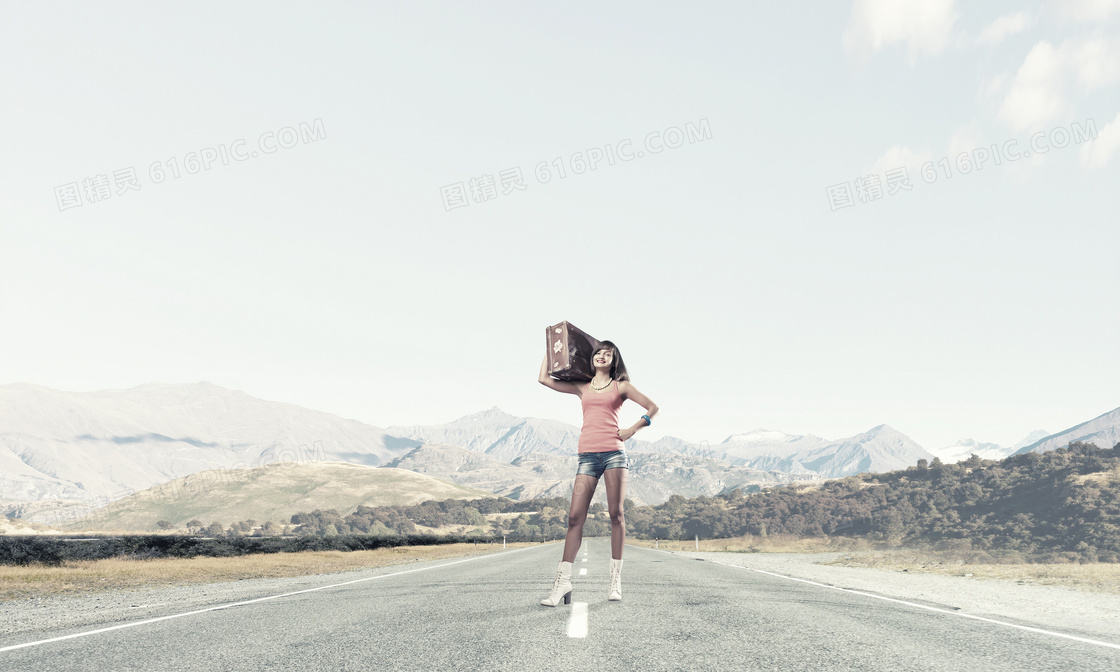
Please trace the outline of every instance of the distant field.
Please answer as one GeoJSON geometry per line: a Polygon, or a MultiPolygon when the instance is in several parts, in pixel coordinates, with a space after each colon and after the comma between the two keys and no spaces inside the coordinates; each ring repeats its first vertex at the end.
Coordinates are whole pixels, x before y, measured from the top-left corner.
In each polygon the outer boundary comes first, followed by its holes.
{"type": "Polygon", "coordinates": [[[955,552],[899,550],[856,553],[825,564],[849,567],[859,567],[921,573],[932,573],[986,579],[1000,579],[1013,580],[1023,584],[1056,585],[1120,594],[1120,564],[1114,563],[1016,563],[1000,564],[968,562],[955,552]]]}
{"type": "MultiPolygon", "coordinates": [[[[749,536],[727,539],[699,540],[699,550],[695,541],[659,540],[656,547],[662,550],[753,553],[842,553],[846,555],[825,564],[838,566],[961,576],[985,579],[1005,579],[1027,584],[1068,586],[1101,592],[1120,593],[1120,563],[1011,563],[969,562],[969,553],[957,551],[939,551],[888,547],[861,539],[840,537],[824,538],[801,538],[776,534],[766,538],[749,536]]],[[[627,539],[628,544],[653,548],[654,541],[627,539]]]]}
{"type": "Polygon", "coordinates": [[[747,535],[739,537],[720,539],[701,539],[698,543],[694,540],[662,540],[656,541],[628,538],[625,543],[664,550],[688,550],[711,551],[784,553],[817,553],[843,551],[870,550],[878,547],[865,539],[840,537],[804,538],[788,535],[772,535],[765,537],[747,535]]]}
{"type": "MultiPolygon", "coordinates": [[[[35,596],[68,595],[136,588],[230,581],[245,579],[300,576],[491,553],[502,550],[501,542],[493,544],[451,544],[435,546],[403,546],[366,551],[337,551],[261,554],[221,558],[208,557],[131,560],[117,558],[93,561],[67,562],[59,567],[27,566],[0,566],[0,602],[35,596]]],[[[506,549],[537,545],[530,543],[511,544],[506,549]]]]}

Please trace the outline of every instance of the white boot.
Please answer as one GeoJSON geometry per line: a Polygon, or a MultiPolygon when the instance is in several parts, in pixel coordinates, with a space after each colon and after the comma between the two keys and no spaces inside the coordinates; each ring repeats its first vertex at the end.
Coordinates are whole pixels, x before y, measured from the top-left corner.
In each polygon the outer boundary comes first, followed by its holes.
{"type": "Polygon", "coordinates": [[[608,601],[619,601],[622,599],[621,588],[621,574],[623,559],[610,559],[610,586],[608,596],[608,601]]]}
{"type": "Polygon", "coordinates": [[[551,592],[547,598],[541,600],[541,604],[547,606],[556,606],[562,598],[565,604],[570,604],[573,587],[570,580],[573,563],[569,562],[561,561],[558,566],[557,574],[551,592]]]}

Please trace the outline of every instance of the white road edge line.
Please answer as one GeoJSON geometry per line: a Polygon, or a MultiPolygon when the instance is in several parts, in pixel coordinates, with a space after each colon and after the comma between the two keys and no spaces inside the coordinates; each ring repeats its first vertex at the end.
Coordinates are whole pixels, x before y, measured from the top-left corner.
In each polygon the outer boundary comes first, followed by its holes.
{"type": "MultiPolygon", "coordinates": [[[[715,560],[710,560],[715,563],[734,568],[747,570],[784,579],[801,582],[821,587],[897,603],[958,617],[982,621],[1028,631],[1115,649],[1120,649],[1120,645],[1032,627],[997,620],[920,604],[904,600],[877,595],[857,590],[839,587],[771,572],[732,564],[715,560]]],[[[671,553],[668,551],[661,551],[657,548],[658,552],[671,553]]]]}
{"type": "Polygon", "coordinates": [[[579,572],[579,575],[586,575],[587,573],[587,568],[581,568],[579,572]]]}
{"type": "Polygon", "coordinates": [[[572,638],[582,638],[587,636],[588,630],[588,603],[584,602],[572,602],[571,606],[571,610],[567,627],[567,635],[572,638]]]}
{"type": "Polygon", "coordinates": [[[259,602],[373,580],[434,569],[476,560],[489,558],[531,549],[538,547],[532,546],[473,557],[433,566],[407,570],[302,590],[216,606],[203,609],[133,622],[94,630],[4,647],[0,648],[2,652],[101,633],[186,616],[259,602]]]}

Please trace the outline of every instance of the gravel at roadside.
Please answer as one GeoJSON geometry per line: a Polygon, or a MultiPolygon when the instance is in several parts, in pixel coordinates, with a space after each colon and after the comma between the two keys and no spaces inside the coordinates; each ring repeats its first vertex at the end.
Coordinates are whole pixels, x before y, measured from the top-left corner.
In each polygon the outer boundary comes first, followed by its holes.
{"type": "Polygon", "coordinates": [[[945,609],[1018,624],[1078,634],[1120,644],[1120,601],[1115,594],[1090,592],[1062,586],[1022,584],[1007,579],[985,579],[856,567],[848,567],[817,564],[843,558],[847,553],[824,553],[812,554],[669,551],[684,556],[773,573],[945,609]]]}
{"type": "MultiPolygon", "coordinates": [[[[426,561],[417,561],[379,567],[293,577],[269,578],[117,590],[75,595],[60,595],[17,599],[0,602],[0,646],[34,638],[36,634],[48,637],[66,634],[71,629],[117,622],[137,621],[242,601],[341,583],[358,579],[454,562],[466,559],[453,557],[426,561]]],[[[488,553],[470,557],[487,557],[488,553]]]]}

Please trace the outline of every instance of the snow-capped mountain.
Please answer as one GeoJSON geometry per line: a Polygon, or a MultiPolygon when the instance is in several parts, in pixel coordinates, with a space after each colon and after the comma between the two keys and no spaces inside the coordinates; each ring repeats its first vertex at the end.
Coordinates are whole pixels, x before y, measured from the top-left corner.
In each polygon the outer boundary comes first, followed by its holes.
{"type": "Polygon", "coordinates": [[[1039,440],[1050,434],[1045,430],[1035,430],[1014,445],[1009,447],[1003,446],[993,443],[978,442],[970,438],[958,440],[955,444],[930,451],[947,464],[952,464],[970,458],[974,453],[982,459],[995,460],[1001,460],[1013,454],[1018,450],[1039,440]]]}
{"type": "Polygon", "coordinates": [[[451,445],[487,454],[506,463],[518,457],[530,453],[561,454],[576,454],[580,429],[554,420],[517,417],[504,412],[496,406],[491,409],[464,416],[450,423],[435,425],[391,426],[384,431],[390,435],[430,443],[451,445]]]}
{"type": "Polygon", "coordinates": [[[880,472],[902,469],[916,464],[919,459],[932,459],[933,455],[901,433],[886,425],[880,425],[864,433],[852,437],[832,441],[811,435],[791,435],[776,431],[759,429],[749,433],[731,435],[716,447],[716,453],[734,464],[741,464],[756,469],[797,474],[815,474],[829,478],[841,477],[863,472],[880,472]]]}
{"type": "Polygon", "coordinates": [[[1014,452],[1012,449],[993,443],[978,442],[970,438],[958,440],[954,445],[930,451],[946,464],[952,464],[969,458],[974,454],[983,459],[992,459],[997,460],[1002,459],[1014,452]]]}
{"type": "Polygon", "coordinates": [[[1037,442],[1042,439],[1050,435],[1048,431],[1040,429],[1033,431],[1010,448],[1009,454],[1013,454],[1022,448],[1037,442]]]}
{"type": "Polygon", "coordinates": [[[760,469],[778,468],[793,473],[806,473],[811,471],[801,466],[794,456],[805,454],[830,444],[828,440],[812,435],[791,435],[783,432],[763,429],[757,429],[747,433],[730,435],[722,442],[713,448],[713,455],[732,464],[749,466],[760,469]]]}
{"type": "Polygon", "coordinates": [[[1058,433],[1043,438],[1019,449],[1014,454],[1023,454],[1031,452],[1041,453],[1067,446],[1070,442],[1077,441],[1094,444],[1103,449],[1110,449],[1120,442],[1120,407],[1088,421],[1058,433]]]}

